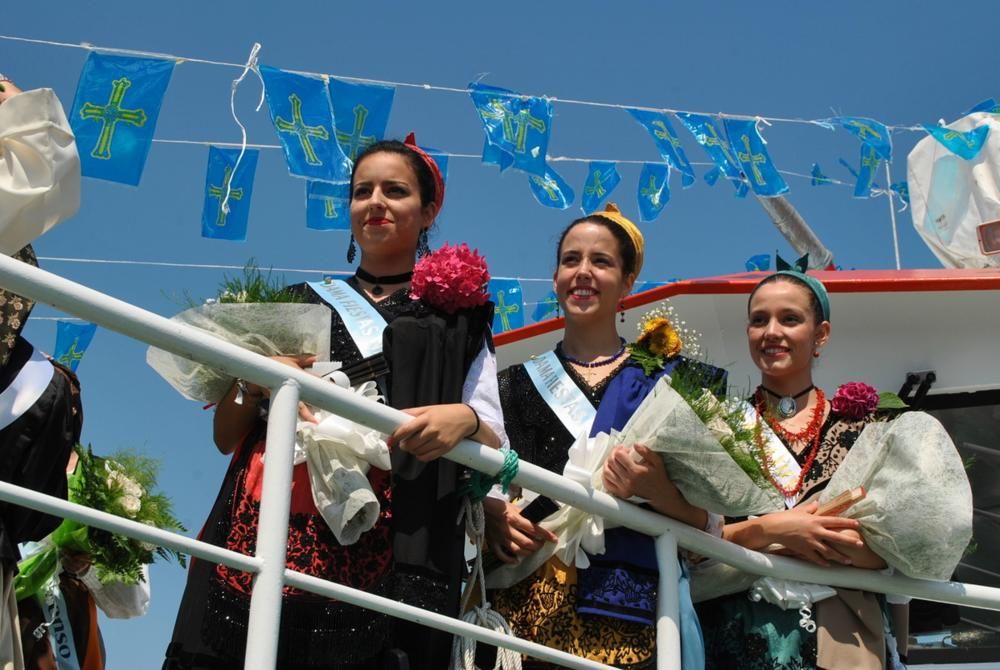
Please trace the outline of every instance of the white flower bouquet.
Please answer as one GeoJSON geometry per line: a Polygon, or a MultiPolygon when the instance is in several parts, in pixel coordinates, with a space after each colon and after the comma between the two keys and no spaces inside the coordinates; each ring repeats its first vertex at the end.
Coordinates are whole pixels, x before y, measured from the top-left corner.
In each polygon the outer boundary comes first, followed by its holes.
{"type": "MultiPolygon", "coordinates": [[[[156,491],[157,462],[149,458],[129,453],[121,453],[109,458],[100,458],[93,455],[91,448],[77,446],[78,461],[75,471],[68,477],[69,501],[172,532],[186,530],[173,515],[169,498],[156,491]]],[[[56,572],[60,552],[81,552],[87,554],[98,577],[103,583],[115,582],[136,585],[142,578],[142,568],[159,557],[176,559],[183,567],[186,558],[177,552],[66,519],[58,528],[43,541],[47,548],[20,563],[15,585],[18,599],[38,593],[56,572]]]]}

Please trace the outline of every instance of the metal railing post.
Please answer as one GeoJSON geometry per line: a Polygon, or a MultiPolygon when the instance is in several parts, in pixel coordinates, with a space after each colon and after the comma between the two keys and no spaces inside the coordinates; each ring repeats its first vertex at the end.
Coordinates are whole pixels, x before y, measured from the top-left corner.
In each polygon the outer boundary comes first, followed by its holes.
{"type": "Polygon", "coordinates": [[[655,549],[659,572],[657,596],[657,619],[656,628],[657,670],[681,670],[680,611],[679,604],[678,583],[680,576],[677,540],[671,532],[665,532],[655,538],[655,549]]]}
{"type": "Polygon", "coordinates": [[[271,395],[266,441],[266,452],[256,545],[256,556],[263,563],[255,577],[251,594],[244,668],[250,670],[257,668],[276,668],[289,521],[290,503],[293,472],[294,441],[298,414],[299,386],[294,380],[286,379],[271,395]]]}

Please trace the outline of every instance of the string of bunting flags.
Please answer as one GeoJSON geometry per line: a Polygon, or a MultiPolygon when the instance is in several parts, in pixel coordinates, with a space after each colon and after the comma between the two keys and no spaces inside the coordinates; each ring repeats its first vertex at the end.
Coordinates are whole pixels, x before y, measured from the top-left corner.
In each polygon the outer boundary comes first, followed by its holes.
{"type": "MultiPolygon", "coordinates": [[[[85,176],[138,186],[152,142],[161,106],[176,63],[196,62],[254,70],[260,76],[271,122],[291,176],[304,180],[306,227],[316,230],[349,230],[349,179],[352,162],[364,148],[384,138],[397,85],[468,94],[481,123],[484,139],[480,161],[503,172],[512,168],[524,174],[533,197],[543,206],[564,210],[577,201],[577,192],[553,167],[553,163],[573,158],[548,156],[553,124],[553,104],[580,104],[622,109],[648,133],[661,161],[590,160],[579,201],[583,211],[597,211],[622,182],[619,163],[642,163],[636,194],[641,222],[655,221],[671,199],[671,176],[678,171],[682,190],[697,183],[696,165],[708,165],[701,178],[712,187],[722,178],[733,187],[736,197],[776,197],[791,190],[782,175],[804,176],[813,187],[847,183],[827,176],[816,163],[808,176],[777,169],[761,130],[774,123],[807,123],[831,130],[841,129],[857,137],[859,149],[857,165],[838,159],[851,174],[856,199],[888,194],[909,202],[905,180],[881,188],[876,177],[883,160],[892,163],[892,132],[924,131],[960,158],[972,161],[984,145],[989,129],[985,125],[965,134],[936,126],[890,126],[870,118],[845,116],[816,120],[702,113],[525,95],[513,90],[474,82],[463,88],[383,82],[317,73],[294,72],[256,63],[256,46],[247,65],[71,44],[0,35],[4,39],[88,49],[70,115],[85,176]],[[678,126],[702,149],[708,163],[689,160],[678,126]]],[[[209,143],[202,215],[202,235],[208,239],[246,240],[259,149],[245,143],[239,144],[209,143]]],[[[490,285],[497,306],[495,332],[523,326],[526,306],[518,279],[496,279],[490,285]]],[[[550,317],[555,310],[554,295],[537,302],[531,316],[535,321],[550,317]]],[[[1000,106],[992,98],[973,107],[970,112],[1000,113],[1000,106]]],[[[424,147],[446,172],[449,153],[424,147]]],[[[746,266],[763,269],[765,254],[748,259],[746,266]]]]}
{"type": "MultiPolygon", "coordinates": [[[[363,148],[384,137],[396,89],[392,86],[351,82],[330,76],[296,73],[253,63],[263,81],[270,117],[291,175],[306,179],[306,226],[318,230],[347,230],[347,188],[352,160],[363,148]]],[[[79,82],[70,119],[80,142],[92,147],[82,163],[84,175],[134,185],[138,184],[155,130],[156,120],[176,59],[137,57],[91,50],[79,82]]],[[[466,88],[482,123],[485,139],[481,161],[502,171],[512,167],[525,173],[533,196],[544,206],[565,209],[575,201],[575,192],[546,159],[552,127],[552,104],[548,98],[521,95],[509,89],[473,83],[466,88]]],[[[672,114],[704,150],[711,163],[703,178],[711,186],[724,176],[741,198],[751,192],[765,198],[787,193],[790,189],[769,155],[760,127],[768,120],[720,115],[721,129],[710,115],[675,110],[672,114]]],[[[241,241],[245,239],[257,153],[241,146],[240,158],[218,146],[210,146],[202,221],[203,237],[241,241]]],[[[696,181],[695,169],[667,112],[623,107],[649,134],[663,162],[643,163],[636,196],[642,222],[655,220],[670,199],[671,172],[681,172],[681,188],[690,188],[696,181]]],[[[858,170],[848,166],[855,177],[854,197],[865,198],[881,192],[874,178],[881,160],[892,160],[891,128],[877,121],[859,117],[838,117],[811,122],[825,128],[843,127],[861,140],[858,170]]],[[[591,161],[580,202],[587,211],[598,208],[621,183],[616,161],[591,161]]],[[[923,129],[968,161],[978,153],[989,130],[985,126],[968,134],[927,126],[923,129]]],[[[814,165],[812,185],[835,184],[814,165]]],[[[891,185],[896,194],[905,194],[904,182],[891,185]]],[[[439,162],[446,162],[446,152],[431,152],[439,162]]]]}

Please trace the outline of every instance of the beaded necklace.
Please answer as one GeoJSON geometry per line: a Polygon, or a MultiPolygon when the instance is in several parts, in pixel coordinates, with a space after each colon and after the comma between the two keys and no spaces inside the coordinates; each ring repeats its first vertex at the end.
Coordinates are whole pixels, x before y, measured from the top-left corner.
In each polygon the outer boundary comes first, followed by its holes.
{"type": "Polygon", "coordinates": [[[755,393],[755,406],[757,413],[757,419],[754,430],[754,437],[758,458],[769,480],[775,488],[787,498],[795,497],[801,490],[806,477],[811,469],[819,451],[820,437],[826,405],[825,395],[821,389],[816,388],[816,397],[817,401],[808,424],[804,430],[794,433],[784,428],[766,407],[761,386],[755,393]],[[796,443],[811,443],[805,462],[802,467],[797,481],[794,487],[788,488],[781,484],[773,473],[773,466],[765,444],[762,427],[762,419],[783,440],[790,445],[796,443]]]}
{"type": "Polygon", "coordinates": [[[606,358],[588,362],[582,361],[567,354],[562,347],[562,342],[558,343],[556,347],[556,354],[565,361],[584,368],[594,368],[606,366],[616,361],[625,353],[627,346],[624,339],[620,338],[621,347],[616,353],[606,358]]]}

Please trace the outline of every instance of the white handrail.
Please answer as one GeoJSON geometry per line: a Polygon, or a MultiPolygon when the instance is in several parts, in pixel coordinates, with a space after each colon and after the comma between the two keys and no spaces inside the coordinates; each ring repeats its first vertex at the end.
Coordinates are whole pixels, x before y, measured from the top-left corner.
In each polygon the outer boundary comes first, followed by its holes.
{"type": "MultiPolygon", "coordinates": [[[[391,407],[374,403],[317,378],[165,318],[3,255],[0,259],[0,286],[175,354],[208,363],[231,374],[276,390],[289,379],[299,387],[302,400],[388,434],[410,417],[391,407]]],[[[920,598],[1000,611],[1000,589],[971,584],[926,581],[850,568],[822,568],[797,560],[750,551],[601,492],[591,490],[530,463],[522,462],[515,483],[653,537],[671,534],[680,546],[755,574],[920,598]]],[[[215,548],[214,553],[183,537],[184,543],[168,532],[153,538],[153,528],[118,526],[103,518],[97,526],[126,531],[133,536],[182,550],[207,559],[234,565],[232,556],[241,555],[215,548]]],[[[464,440],[446,458],[493,475],[501,469],[504,458],[495,450],[464,440]]],[[[43,509],[40,499],[11,492],[10,485],[1,485],[0,499],[29,503],[32,508],[43,509]]],[[[242,557],[251,572],[260,573],[265,563],[261,558],[242,557]]],[[[87,517],[64,502],[59,514],[80,520],[87,517]]],[[[501,644],[523,651],[539,645],[506,639],[501,644]]],[[[284,579],[318,588],[317,580],[286,574],[284,579]]],[[[467,634],[478,639],[496,642],[480,628],[467,634]]],[[[574,667],[603,667],[598,664],[580,665],[581,658],[569,663],[574,667]]],[[[332,585],[338,591],[347,587],[332,585]]],[[[532,648],[531,655],[541,656],[532,648]]]]}

